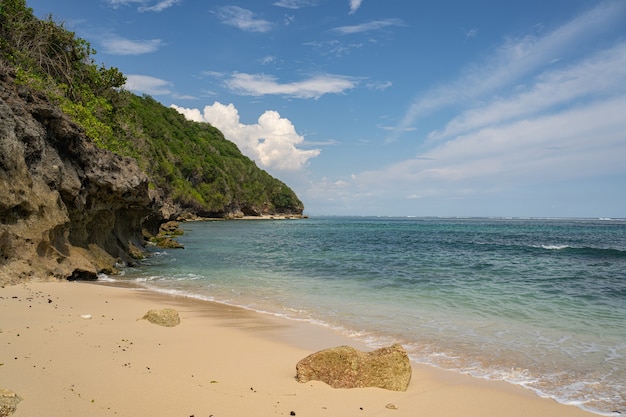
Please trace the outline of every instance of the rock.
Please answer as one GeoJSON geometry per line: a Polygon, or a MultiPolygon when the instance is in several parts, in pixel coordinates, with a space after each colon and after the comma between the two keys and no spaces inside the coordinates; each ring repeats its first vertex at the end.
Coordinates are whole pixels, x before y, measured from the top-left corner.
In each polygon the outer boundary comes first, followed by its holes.
{"type": "Polygon", "coordinates": [[[351,388],[376,387],[398,391],[405,391],[410,381],[412,370],[407,353],[401,345],[396,344],[370,352],[363,352],[348,346],[341,346],[319,351],[301,360],[296,367],[297,374],[296,379],[300,382],[307,382],[313,380],[323,381],[334,388],[351,388]]]}
{"type": "Polygon", "coordinates": [[[96,279],[98,272],[114,272],[117,263],[134,263],[130,253],[130,246],[141,249],[144,245],[141,226],[143,219],[150,215],[158,216],[158,209],[150,193],[147,176],[142,172],[134,159],[120,156],[95,146],[82,130],[41,94],[31,91],[25,86],[18,87],[11,74],[5,73],[0,70],[0,285],[13,284],[34,278],[45,280],[66,279],[96,279]]]}
{"type": "Polygon", "coordinates": [[[20,402],[20,398],[13,392],[9,390],[4,389],[0,389],[0,417],[6,417],[11,415],[15,412],[17,408],[17,404],[20,402]]]}
{"type": "Polygon", "coordinates": [[[178,312],[173,309],[167,308],[160,310],[151,310],[146,313],[142,318],[147,320],[152,323],[162,326],[167,327],[173,327],[180,324],[180,318],[178,312]]]}
{"type": "Polygon", "coordinates": [[[181,222],[175,221],[169,221],[160,225],[160,230],[158,231],[162,234],[169,235],[179,235],[183,234],[183,231],[179,229],[180,223],[181,222]]]}
{"type": "Polygon", "coordinates": [[[157,236],[150,240],[155,243],[157,247],[159,247],[165,249],[182,249],[185,247],[177,241],[169,237],[161,236],[157,236]]]}

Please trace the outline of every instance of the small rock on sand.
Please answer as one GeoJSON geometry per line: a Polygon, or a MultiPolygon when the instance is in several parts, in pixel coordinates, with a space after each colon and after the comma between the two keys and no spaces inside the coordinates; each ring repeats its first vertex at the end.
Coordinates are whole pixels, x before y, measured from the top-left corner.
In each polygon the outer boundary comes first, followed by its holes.
{"type": "Polygon", "coordinates": [[[9,390],[4,389],[0,389],[0,417],[7,417],[11,415],[16,411],[17,405],[19,403],[20,399],[15,393],[9,390]]]}
{"type": "Polygon", "coordinates": [[[152,323],[166,327],[173,327],[180,324],[180,318],[178,312],[175,310],[170,308],[166,308],[161,310],[151,310],[146,313],[142,318],[147,320],[152,323]]]}

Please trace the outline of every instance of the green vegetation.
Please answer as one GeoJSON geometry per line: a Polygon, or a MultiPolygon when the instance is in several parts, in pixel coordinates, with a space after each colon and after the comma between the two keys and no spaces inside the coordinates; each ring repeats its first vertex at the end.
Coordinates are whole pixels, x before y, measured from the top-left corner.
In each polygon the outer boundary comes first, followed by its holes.
{"type": "Polygon", "coordinates": [[[15,74],[17,82],[43,93],[77,123],[97,146],[119,154],[134,157],[151,179],[151,186],[184,208],[204,216],[222,216],[240,208],[245,214],[274,213],[301,213],[303,206],[293,191],[284,184],[256,166],[253,161],[242,155],[235,144],[225,139],[221,132],[210,125],[188,121],[175,110],[167,108],[148,96],[140,97],[122,89],[126,79],[118,69],[96,64],[93,58],[96,52],[87,41],[79,38],[49,17],[44,20],[37,19],[24,0],[0,0],[0,71],[10,71],[15,74]]]}

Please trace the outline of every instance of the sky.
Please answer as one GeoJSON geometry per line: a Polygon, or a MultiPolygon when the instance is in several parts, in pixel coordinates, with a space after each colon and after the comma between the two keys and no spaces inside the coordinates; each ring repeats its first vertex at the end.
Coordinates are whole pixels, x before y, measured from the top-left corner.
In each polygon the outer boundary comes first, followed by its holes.
{"type": "Polygon", "coordinates": [[[128,77],[125,88],[139,95],[146,94],[193,120],[213,124],[261,168],[290,186],[302,200],[308,215],[559,217],[626,218],[626,0],[445,0],[441,1],[371,0],[26,0],[40,19],[50,15],[93,45],[96,63],[118,68],[128,77]]]}

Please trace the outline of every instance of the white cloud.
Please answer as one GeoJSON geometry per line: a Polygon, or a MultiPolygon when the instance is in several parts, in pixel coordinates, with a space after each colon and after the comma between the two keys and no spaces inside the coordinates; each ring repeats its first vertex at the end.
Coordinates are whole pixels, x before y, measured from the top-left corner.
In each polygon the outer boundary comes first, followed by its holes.
{"type": "Polygon", "coordinates": [[[392,86],[392,82],[388,81],[383,82],[371,81],[367,83],[367,87],[372,90],[383,91],[392,86]]]}
{"type": "Polygon", "coordinates": [[[473,29],[468,30],[465,34],[466,39],[470,39],[476,37],[478,33],[478,29],[473,28],[473,29]]]}
{"type": "Polygon", "coordinates": [[[129,90],[132,91],[155,96],[162,95],[168,95],[172,94],[172,83],[168,81],[151,76],[130,74],[125,76],[127,79],[124,87],[129,90]]]}
{"type": "Polygon", "coordinates": [[[350,0],[350,14],[354,14],[360,7],[362,3],[362,0],[350,0]]]}
{"type": "Polygon", "coordinates": [[[101,44],[105,47],[104,52],[115,55],[137,55],[156,52],[162,44],[161,39],[141,40],[131,40],[116,36],[104,37],[101,44]]]}
{"type": "Polygon", "coordinates": [[[581,100],[597,98],[626,91],[626,42],[617,45],[612,48],[598,52],[576,63],[564,68],[549,70],[537,76],[532,86],[525,91],[516,91],[516,95],[506,98],[497,98],[485,106],[465,111],[450,121],[442,131],[431,132],[428,139],[437,140],[457,135],[486,126],[499,124],[508,121],[532,116],[552,109],[558,106],[569,105],[581,100]]]}
{"type": "MultiPolygon", "coordinates": [[[[483,215],[492,209],[484,205],[486,195],[499,207],[506,206],[512,197],[518,196],[526,205],[518,210],[511,203],[507,209],[522,214],[542,205],[542,201],[531,201],[550,188],[550,196],[559,192],[561,185],[574,189],[580,184],[598,181],[602,178],[623,178],[626,174],[626,116],[626,40],[610,45],[602,35],[626,16],[626,3],[608,2],[541,37],[526,36],[516,41],[507,41],[487,60],[470,68],[456,80],[418,96],[402,124],[395,126],[395,132],[414,129],[414,122],[437,110],[451,111],[438,130],[431,132],[419,155],[378,169],[362,172],[350,179],[343,179],[350,184],[339,189],[332,180],[318,182],[304,197],[355,212],[367,201],[369,206],[377,201],[403,201],[415,210],[431,210],[430,215],[443,208],[445,213],[468,213],[470,200],[483,215]]],[[[559,207],[572,216],[584,213],[584,199],[578,198],[576,207],[559,207]]]]}
{"type": "Polygon", "coordinates": [[[291,9],[298,9],[306,7],[317,6],[318,2],[317,0],[280,0],[272,4],[275,6],[291,9]]]}
{"type": "Polygon", "coordinates": [[[114,8],[118,8],[120,6],[126,6],[134,4],[143,4],[147,1],[145,0],[109,0],[105,1],[112,7],[114,8]]]}
{"type": "Polygon", "coordinates": [[[301,170],[307,166],[308,160],[319,155],[321,151],[316,149],[306,150],[300,149],[296,146],[304,144],[304,138],[296,132],[294,125],[287,118],[282,118],[277,111],[267,111],[260,116],[257,123],[248,125],[242,124],[237,110],[233,104],[226,105],[216,102],[212,105],[207,105],[203,110],[183,108],[172,104],[172,107],[184,115],[188,119],[200,122],[207,122],[219,129],[226,138],[236,143],[243,153],[257,162],[262,168],[283,171],[296,171],[301,170]]]}
{"type": "Polygon", "coordinates": [[[580,50],[581,44],[604,32],[607,27],[622,24],[626,13],[626,3],[621,1],[607,1],[541,37],[530,35],[515,39],[509,39],[486,61],[470,67],[456,80],[447,85],[443,85],[416,96],[413,102],[409,107],[390,140],[395,140],[407,128],[423,117],[448,106],[466,103],[503,88],[514,86],[521,78],[539,70],[548,63],[553,63],[567,56],[576,55],[580,50]]]}
{"type": "Polygon", "coordinates": [[[459,195],[471,189],[477,193],[486,190],[511,188],[516,186],[572,180],[624,173],[623,155],[626,155],[626,119],[623,112],[626,107],[626,93],[610,99],[596,101],[548,115],[515,121],[495,127],[486,127],[470,134],[457,136],[416,157],[390,166],[381,170],[361,173],[358,177],[360,182],[373,189],[387,190],[391,189],[418,190],[418,194],[425,195],[442,194],[459,195]]]}
{"type": "Polygon", "coordinates": [[[201,72],[201,75],[208,77],[220,78],[224,78],[227,74],[221,72],[208,70],[206,70],[201,72]]]}
{"type": "Polygon", "coordinates": [[[181,0],[163,0],[151,6],[144,6],[139,8],[139,12],[148,11],[159,12],[180,3],[181,0]]]}
{"type": "Polygon", "coordinates": [[[394,26],[404,26],[403,20],[396,18],[389,18],[387,19],[377,20],[357,25],[349,26],[345,26],[334,28],[333,31],[342,34],[352,34],[383,29],[387,27],[394,26]]]}
{"type": "Polygon", "coordinates": [[[314,41],[306,42],[302,45],[312,47],[314,50],[324,56],[331,55],[338,57],[342,57],[348,55],[354,49],[362,48],[365,45],[362,43],[352,43],[346,44],[341,42],[337,40],[330,40],[328,41],[314,41]]]}
{"type": "Polygon", "coordinates": [[[295,15],[285,15],[283,21],[284,25],[287,26],[293,23],[295,19],[295,15]]]}
{"type": "Polygon", "coordinates": [[[270,64],[276,62],[276,57],[274,56],[269,55],[262,58],[261,57],[260,63],[264,65],[270,64]]]}
{"type": "Polygon", "coordinates": [[[326,94],[338,94],[355,87],[357,82],[354,78],[343,76],[325,74],[314,76],[306,80],[281,84],[277,82],[275,77],[262,74],[256,74],[236,73],[231,78],[226,81],[226,86],[238,94],[255,96],[270,95],[278,95],[299,98],[318,98],[326,94]]]}
{"type": "Polygon", "coordinates": [[[149,11],[156,12],[160,12],[179,3],[183,0],[162,0],[158,1],[148,0],[107,0],[107,2],[112,8],[117,8],[121,6],[138,5],[138,11],[142,12],[149,11]]]}
{"type": "Polygon", "coordinates": [[[247,9],[242,8],[238,6],[225,6],[219,8],[216,13],[219,20],[223,23],[240,29],[245,31],[256,32],[268,32],[273,27],[272,23],[266,20],[256,18],[254,13],[247,9]]]}

